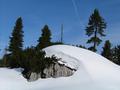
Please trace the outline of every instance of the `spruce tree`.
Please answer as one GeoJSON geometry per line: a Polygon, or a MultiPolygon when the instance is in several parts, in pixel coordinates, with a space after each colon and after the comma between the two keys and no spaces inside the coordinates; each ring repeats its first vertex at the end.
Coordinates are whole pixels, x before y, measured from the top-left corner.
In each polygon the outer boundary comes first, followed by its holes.
{"type": "Polygon", "coordinates": [[[23,32],[22,28],[23,28],[22,22],[22,18],[20,16],[16,21],[12,34],[10,38],[9,48],[8,49],[11,53],[12,59],[11,57],[12,62],[11,60],[11,65],[15,65],[12,67],[16,67],[19,66],[20,62],[21,56],[20,56],[22,51],[23,45],[23,32]]]}
{"type": "Polygon", "coordinates": [[[90,16],[88,24],[85,30],[86,30],[86,35],[89,35],[87,36],[91,38],[86,42],[89,43],[93,43],[93,47],[92,45],[89,49],[95,52],[97,51],[96,47],[103,41],[99,38],[99,36],[103,37],[101,36],[105,36],[104,31],[105,28],[106,30],[106,24],[104,20],[100,15],[98,10],[96,8],[91,16],[90,16]]]}
{"type": "Polygon", "coordinates": [[[42,49],[46,47],[51,45],[51,32],[48,26],[46,24],[42,30],[42,33],[40,38],[39,38],[37,47],[38,49],[42,49]]]}
{"type": "Polygon", "coordinates": [[[111,44],[109,40],[107,40],[104,45],[103,50],[101,54],[101,55],[110,60],[112,60],[112,55],[111,44]]]}

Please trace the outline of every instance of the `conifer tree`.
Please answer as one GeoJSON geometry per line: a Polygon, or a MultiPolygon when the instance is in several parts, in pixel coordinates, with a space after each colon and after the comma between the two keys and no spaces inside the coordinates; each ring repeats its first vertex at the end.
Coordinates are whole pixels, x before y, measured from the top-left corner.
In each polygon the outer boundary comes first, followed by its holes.
{"type": "Polygon", "coordinates": [[[23,32],[22,28],[23,28],[22,22],[22,18],[20,16],[17,20],[12,33],[12,36],[10,37],[9,50],[11,53],[16,54],[18,52],[22,51],[23,43],[23,32]]]}
{"type": "Polygon", "coordinates": [[[105,36],[104,31],[105,28],[106,30],[106,24],[104,20],[100,15],[98,10],[96,9],[95,9],[93,14],[90,16],[89,20],[88,25],[85,30],[86,30],[86,35],[89,35],[87,36],[91,38],[86,42],[89,43],[93,43],[93,47],[92,45],[89,49],[95,52],[97,51],[96,47],[103,41],[99,38],[99,36],[103,37],[101,36],[105,36]]]}
{"type": "Polygon", "coordinates": [[[112,55],[111,44],[109,40],[107,40],[104,45],[103,50],[101,54],[101,55],[110,60],[112,60],[112,55]]]}
{"type": "Polygon", "coordinates": [[[51,32],[48,26],[49,25],[45,25],[43,29],[42,28],[42,33],[40,38],[39,38],[37,47],[38,49],[42,49],[48,46],[50,46],[51,42],[51,32]]]}
{"type": "Polygon", "coordinates": [[[11,63],[12,65],[16,65],[14,66],[12,67],[14,67],[18,66],[20,63],[20,56],[22,51],[23,43],[23,32],[22,28],[23,28],[22,22],[22,18],[20,16],[16,21],[12,34],[10,38],[9,46],[8,50],[11,52],[12,58],[13,59],[11,63]]]}

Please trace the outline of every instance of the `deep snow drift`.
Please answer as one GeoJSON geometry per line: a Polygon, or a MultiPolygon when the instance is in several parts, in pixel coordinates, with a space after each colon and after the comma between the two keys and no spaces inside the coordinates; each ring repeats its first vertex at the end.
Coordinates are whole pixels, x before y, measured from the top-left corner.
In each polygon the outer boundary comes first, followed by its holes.
{"type": "Polygon", "coordinates": [[[64,63],[68,66],[72,68],[77,69],[73,76],[67,77],[63,77],[55,79],[54,78],[44,79],[40,79],[34,82],[27,82],[27,80],[23,78],[20,72],[12,69],[1,68],[0,71],[0,90],[120,90],[120,67],[114,64],[108,60],[101,56],[90,51],[83,49],[71,46],[65,45],[54,45],[56,46],[51,46],[47,48],[43,49],[46,51],[48,57],[49,56],[53,55],[53,54],[59,58],[63,61],[59,61],[60,63],[64,63]]]}

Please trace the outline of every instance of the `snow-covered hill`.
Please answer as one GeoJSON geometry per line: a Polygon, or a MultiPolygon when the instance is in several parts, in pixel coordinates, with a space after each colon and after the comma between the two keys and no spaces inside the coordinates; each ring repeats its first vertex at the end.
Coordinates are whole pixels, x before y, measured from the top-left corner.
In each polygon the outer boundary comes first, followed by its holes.
{"type": "Polygon", "coordinates": [[[58,45],[54,46],[51,46],[47,48],[43,49],[46,51],[48,57],[49,56],[53,55],[53,54],[59,58],[63,61],[59,61],[60,63],[64,63],[68,66],[77,70],[73,76],[67,77],[63,77],[55,79],[54,78],[44,79],[40,79],[34,82],[28,82],[24,79],[19,71],[3,68],[0,69],[0,86],[1,84],[0,90],[120,90],[120,67],[114,64],[108,60],[101,56],[90,51],[83,49],[71,46],[65,45],[58,45]]]}
{"type": "Polygon", "coordinates": [[[120,80],[120,78],[118,74],[119,73],[120,75],[120,67],[117,65],[111,62],[105,58],[100,55],[97,54],[93,52],[80,48],[71,46],[63,45],[55,45],[57,46],[52,46],[45,49],[46,52],[48,56],[55,55],[59,58],[62,58],[63,62],[67,64],[69,66],[73,68],[78,69],[78,71],[80,71],[79,69],[84,69],[84,71],[88,73],[91,78],[96,80],[97,79],[101,79],[99,78],[104,79],[102,78],[109,79],[115,79],[120,80]]]}

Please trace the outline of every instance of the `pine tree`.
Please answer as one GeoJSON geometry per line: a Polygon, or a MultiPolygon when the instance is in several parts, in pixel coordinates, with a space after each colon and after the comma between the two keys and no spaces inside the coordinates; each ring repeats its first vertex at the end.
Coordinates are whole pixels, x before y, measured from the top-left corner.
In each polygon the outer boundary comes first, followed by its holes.
{"type": "Polygon", "coordinates": [[[104,45],[103,50],[101,54],[101,55],[110,60],[112,60],[112,55],[111,44],[109,40],[107,40],[104,45]]]}
{"type": "Polygon", "coordinates": [[[37,47],[38,49],[42,49],[48,46],[50,46],[51,42],[51,32],[48,26],[46,24],[42,30],[42,33],[40,38],[39,38],[37,47]]]}
{"type": "Polygon", "coordinates": [[[11,52],[12,58],[13,60],[11,62],[12,65],[15,65],[12,67],[15,67],[19,65],[20,63],[20,61],[19,61],[21,57],[20,56],[22,51],[23,43],[23,32],[22,28],[23,28],[22,22],[22,18],[20,16],[16,21],[12,34],[11,38],[10,36],[10,41],[8,50],[11,52]]]}
{"type": "Polygon", "coordinates": [[[100,37],[105,36],[104,31],[105,28],[106,30],[106,24],[104,20],[100,15],[98,10],[96,9],[95,9],[93,14],[90,16],[89,20],[88,25],[85,30],[86,30],[86,35],[89,35],[87,36],[92,37],[86,42],[89,43],[93,43],[93,47],[92,45],[89,49],[95,52],[97,51],[96,47],[103,41],[97,36],[102,36],[100,37]]]}

